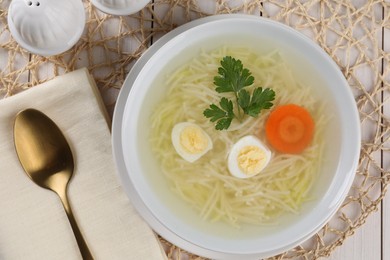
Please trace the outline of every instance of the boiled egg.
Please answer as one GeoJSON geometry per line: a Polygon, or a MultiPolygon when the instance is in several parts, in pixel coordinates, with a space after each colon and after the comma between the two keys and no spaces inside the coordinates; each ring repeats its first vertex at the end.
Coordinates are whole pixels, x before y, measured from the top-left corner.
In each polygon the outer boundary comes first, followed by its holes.
{"type": "Polygon", "coordinates": [[[234,144],[229,154],[228,159],[228,168],[231,174],[232,175],[238,178],[248,178],[256,175],[260,173],[268,164],[271,158],[271,151],[255,136],[250,135],[241,138],[234,144]]]}
{"type": "Polygon", "coordinates": [[[177,153],[185,160],[192,163],[196,161],[210,150],[211,150],[213,146],[212,141],[208,134],[200,127],[196,124],[188,122],[182,122],[177,124],[173,127],[171,135],[172,143],[177,153]]]}

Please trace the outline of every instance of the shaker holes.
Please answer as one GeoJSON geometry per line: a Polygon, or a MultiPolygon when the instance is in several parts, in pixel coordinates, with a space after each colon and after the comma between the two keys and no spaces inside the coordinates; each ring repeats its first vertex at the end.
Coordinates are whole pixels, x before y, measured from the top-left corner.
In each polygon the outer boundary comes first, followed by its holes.
{"type": "MultiPolygon", "coordinates": [[[[28,1],[27,4],[28,6],[32,6],[33,4],[33,2],[32,1],[28,1]]],[[[40,2],[36,2],[35,4],[37,7],[40,6],[40,2]]]]}

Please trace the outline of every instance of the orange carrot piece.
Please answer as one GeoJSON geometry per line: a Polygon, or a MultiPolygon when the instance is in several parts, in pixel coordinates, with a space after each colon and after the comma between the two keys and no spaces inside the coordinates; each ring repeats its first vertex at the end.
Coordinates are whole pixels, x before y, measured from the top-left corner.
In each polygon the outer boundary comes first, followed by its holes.
{"type": "Polygon", "coordinates": [[[309,112],[303,107],[293,104],[278,106],[274,111],[271,112],[265,126],[267,141],[278,151],[284,153],[297,154],[302,152],[310,143],[313,137],[314,131],[314,122],[309,112]]]}

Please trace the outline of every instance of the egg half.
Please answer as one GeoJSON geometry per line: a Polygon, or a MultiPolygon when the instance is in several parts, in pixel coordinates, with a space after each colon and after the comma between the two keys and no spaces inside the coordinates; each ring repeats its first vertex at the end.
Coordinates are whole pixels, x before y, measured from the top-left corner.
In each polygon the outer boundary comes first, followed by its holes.
{"type": "Polygon", "coordinates": [[[193,123],[186,122],[182,122],[177,124],[173,127],[171,135],[172,143],[177,153],[185,160],[192,163],[196,161],[210,150],[211,150],[213,146],[212,141],[208,134],[199,126],[193,123]]]}
{"type": "Polygon", "coordinates": [[[267,166],[270,161],[272,155],[270,150],[255,136],[249,135],[242,138],[234,144],[229,154],[228,159],[228,168],[231,174],[232,175],[238,178],[248,178],[254,176],[258,174],[267,166]]]}

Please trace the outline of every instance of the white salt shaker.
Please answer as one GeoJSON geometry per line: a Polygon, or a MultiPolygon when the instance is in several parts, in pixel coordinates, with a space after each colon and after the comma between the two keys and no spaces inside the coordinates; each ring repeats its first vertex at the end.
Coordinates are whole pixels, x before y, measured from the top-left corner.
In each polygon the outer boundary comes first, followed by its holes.
{"type": "Polygon", "coordinates": [[[81,0],[13,0],[9,6],[8,15],[8,23],[11,34],[16,41],[24,48],[32,53],[44,56],[49,56],[59,54],[68,50],[78,41],[82,34],[84,29],[86,20],[84,7],[81,0]]]}

